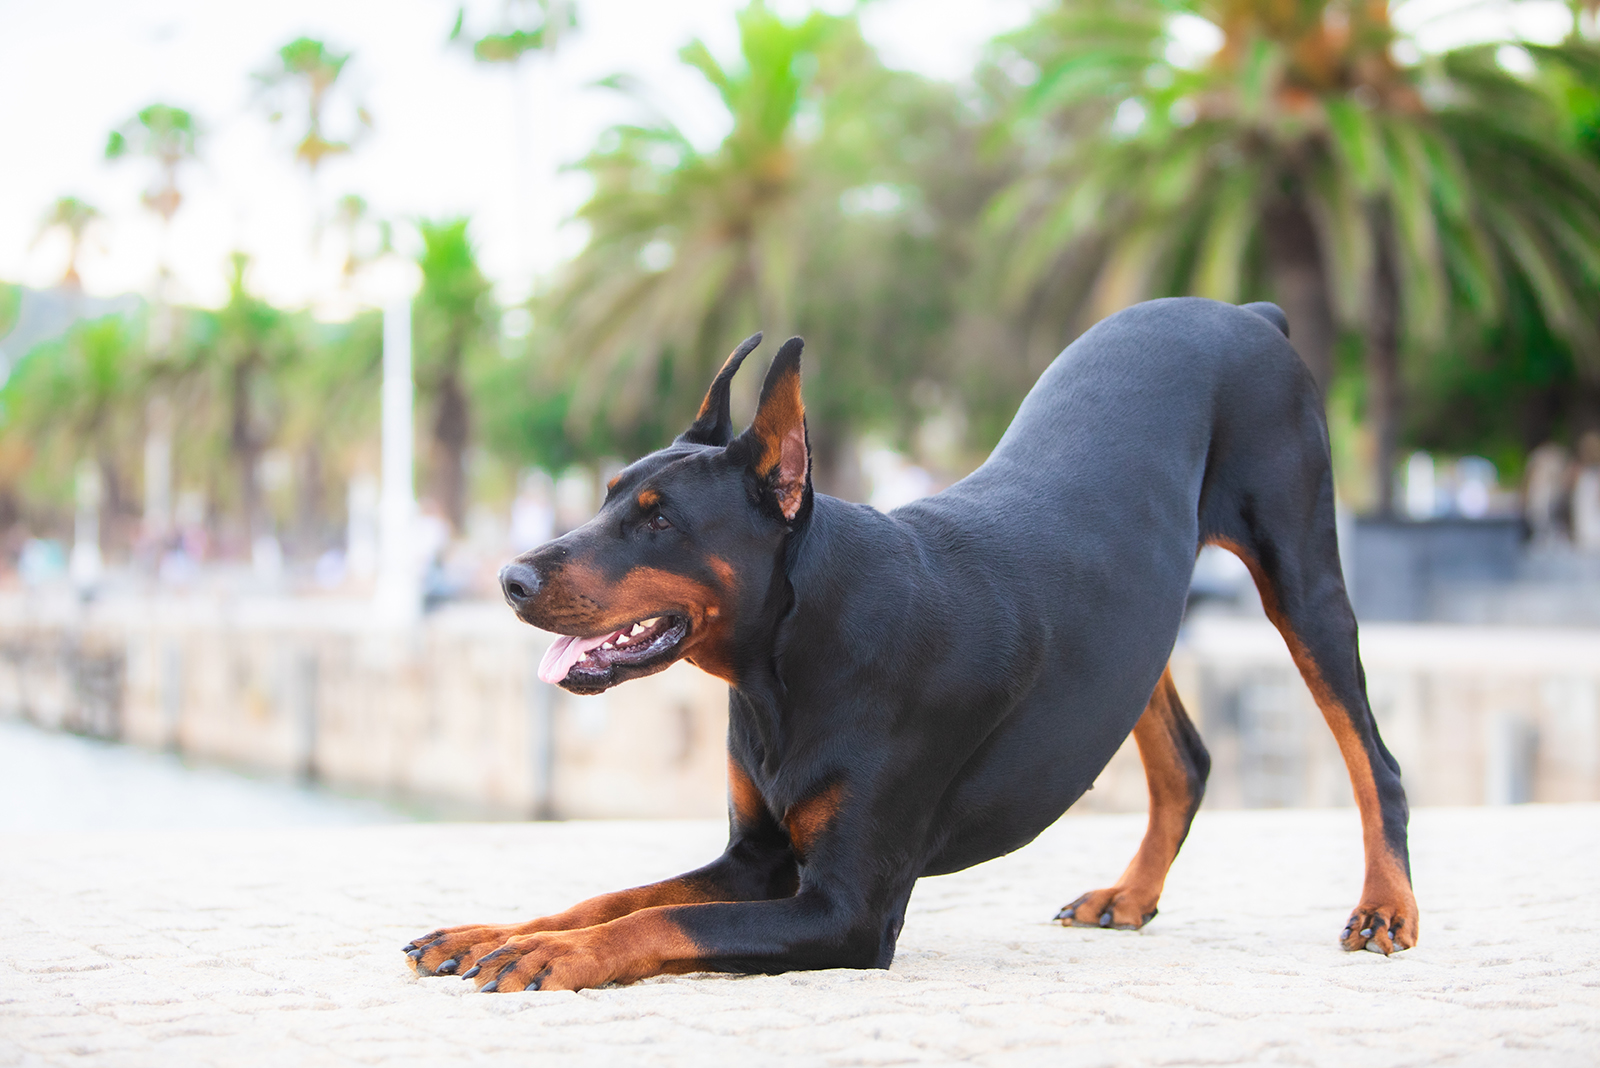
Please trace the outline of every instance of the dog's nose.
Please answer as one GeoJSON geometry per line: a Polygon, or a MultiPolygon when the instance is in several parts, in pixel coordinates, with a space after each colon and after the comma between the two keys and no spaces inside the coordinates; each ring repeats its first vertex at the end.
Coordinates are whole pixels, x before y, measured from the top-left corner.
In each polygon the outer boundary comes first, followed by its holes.
{"type": "Polygon", "coordinates": [[[505,566],[499,573],[499,579],[506,600],[514,609],[521,610],[538,592],[540,585],[540,579],[537,571],[528,564],[514,562],[505,566]]]}

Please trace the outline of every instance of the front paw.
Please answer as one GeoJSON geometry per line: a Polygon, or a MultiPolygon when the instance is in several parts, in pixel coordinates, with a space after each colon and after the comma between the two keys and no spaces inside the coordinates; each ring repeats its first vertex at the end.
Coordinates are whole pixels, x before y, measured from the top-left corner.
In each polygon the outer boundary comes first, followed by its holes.
{"type": "Polygon", "coordinates": [[[1156,899],[1131,887],[1112,887],[1086,893],[1061,909],[1054,919],[1067,926],[1094,927],[1124,930],[1139,929],[1157,914],[1156,899]]]}
{"type": "Polygon", "coordinates": [[[576,990],[600,986],[617,978],[600,958],[597,935],[589,931],[548,932],[512,937],[483,957],[466,975],[475,979],[478,989],[484,992],[511,992],[525,990],[576,990]]]}
{"type": "Polygon", "coordinates": [[[409,966],[420,977],[463,974],[469,971],[484,957],[505,943],[517,931],[514,926],[466,925],[436,930],[411,941],[404,948],[409,966]]]}

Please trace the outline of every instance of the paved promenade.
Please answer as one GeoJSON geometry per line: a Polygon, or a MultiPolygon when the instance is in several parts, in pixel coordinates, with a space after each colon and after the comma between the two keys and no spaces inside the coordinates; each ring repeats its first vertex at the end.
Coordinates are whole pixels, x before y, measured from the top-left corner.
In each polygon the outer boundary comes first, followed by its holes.
{"type": "Polygon", "coordinates": [[[1061,903],[1116,876],[1142,833],[1140,816],[1070,816],[1018,855],[918,887],[892,971],[666,978],[594,992],[481,995],[456,978],[415,980],[404,966],[401,943],[439,923],[507,920],[559,909],[577,898],[682,870],[714,855],[722,835],[713,823],[423,825],[0,835],[0,1065],[17,1065],[624,1064],[629,1065],[946,1063],[1084,1065],[1594,1065],[1600,1062],[1600,806],[1419,810],[1412,826],[1422,946],[1393,959],[1340,952],[1333,942],[1357,894],[1361,860],[1353,811],[1203,812],[1172,874],[1159,917],[1142,933],[1064,929],[1047,921],[1061,903]]]}

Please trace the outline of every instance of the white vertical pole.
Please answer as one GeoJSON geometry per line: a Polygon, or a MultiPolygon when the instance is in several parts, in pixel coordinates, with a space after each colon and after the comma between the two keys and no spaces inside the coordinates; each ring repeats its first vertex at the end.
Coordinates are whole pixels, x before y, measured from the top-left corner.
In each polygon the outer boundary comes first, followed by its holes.
{"type": "Polygon", "coordinates": [[[79,461],[75,478],[75,499],[76,507],[73,545],[69,559],[69,576],[81,593],[91,592],[99,582],[103,571],[103,562],[99,541],[100,529],[99,514],[103,490],[100,469],[92,460],[86,458],[79,461]]]}
{"type": "Polygon", "coordinates": [[[151,400],[147,410],[147,433],[144,451],[144,525],[143,536],[151,542],[158,542],[166,536],[172,525],[172,464],[171,409],[165,398],[159,396],[151,400]]]}
{"type": "Polygon", "coordinates": [[[383,340],[381,494],[379,512],[379,567],[374,602],[381,622],[408,624],[420,618],[422,603],[421,577],[414,541],[416,507],[413,470],[414,464],[413,384],[411,350],[411,302],[408,297],[396,299],[384,309],[383,340]]]}

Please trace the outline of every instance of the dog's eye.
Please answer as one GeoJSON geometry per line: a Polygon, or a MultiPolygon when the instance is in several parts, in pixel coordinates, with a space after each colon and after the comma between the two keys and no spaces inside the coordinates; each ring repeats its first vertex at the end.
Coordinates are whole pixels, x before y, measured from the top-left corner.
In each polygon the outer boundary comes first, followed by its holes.
{"type": "Polygon", "coordinates": [[[649,521],[647,525],[650,530],[657,531],[662,531],[671,528],[673,524],[663,515],[657,514],[649,521]]]}

